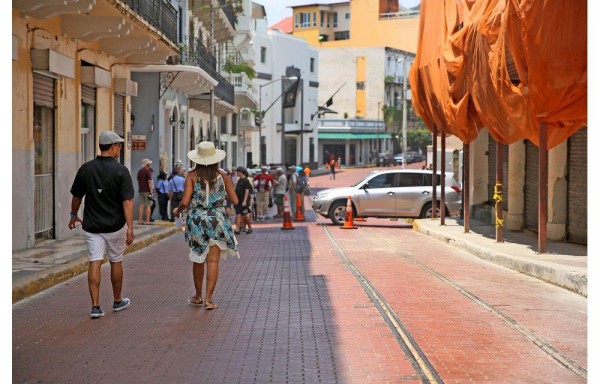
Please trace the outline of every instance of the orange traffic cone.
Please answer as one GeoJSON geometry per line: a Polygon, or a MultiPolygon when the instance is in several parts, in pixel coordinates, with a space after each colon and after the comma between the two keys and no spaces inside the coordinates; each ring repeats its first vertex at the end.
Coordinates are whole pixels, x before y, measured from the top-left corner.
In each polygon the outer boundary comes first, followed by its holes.
{"type": "Polygon", "coordinates": [[[339,228],[346,229],[355,229],[359,227],[353,224],[353,213],[352,209],[351,196],[348,196],[346,212],[344,225],[339,228]]]}
{"type": "Polygon", "coordinates": [[[287,193],[284,197],[284,206],[283,223],[282,230],[288,230],[293,229],[290,212],[290,207],[287,193]]]}
{"type": "Polygon", "coordinates": [[[302,198],[300,193],[298,193],[297,196],[297,206],[295,218],[296,221],[305,221],[305,219],[304,215],[302,211],[302,207],[303,203],[302,198]]]}

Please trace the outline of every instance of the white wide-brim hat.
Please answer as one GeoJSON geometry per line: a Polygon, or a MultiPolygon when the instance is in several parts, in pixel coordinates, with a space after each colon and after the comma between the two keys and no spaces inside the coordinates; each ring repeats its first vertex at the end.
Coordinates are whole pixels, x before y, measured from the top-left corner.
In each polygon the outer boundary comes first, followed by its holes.
{"type": "Polygon", "coordinates": [[[196,149],[189,151],[187,154],[188,159],[199,165],[211,165],[219,162],[223,160],[226,156],[226,152],[220,149],[216,149],[213,143],[208,141],[202,141],[197,145],[196,149]]]}

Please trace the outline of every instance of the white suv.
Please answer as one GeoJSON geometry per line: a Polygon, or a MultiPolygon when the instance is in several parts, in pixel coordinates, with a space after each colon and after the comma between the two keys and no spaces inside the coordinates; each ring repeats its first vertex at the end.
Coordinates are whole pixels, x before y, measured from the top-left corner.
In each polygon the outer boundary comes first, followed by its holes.
{"type": "MultiPolygon", "coordinates": [[[[351,196],[354,217],[405,218],[424,218],[432,216],[432,178],[433,174],[431,170],[420,170],[403,169],[374,172],[350,187],[327,189],[317,193],[312,203],[313,210],[322,216],[331,220],[334,224],[339,225],[343,224],[345,217],[348,196],[351,196]]],[[[458,215],[461,207],[461,189],[452,172],[446,172],[445,205],[447,217],[458,215]]],[[[437,201],[437,217],[440,211],[439,200],[441,193],[440,176],[438,172],[437,201]]]]}

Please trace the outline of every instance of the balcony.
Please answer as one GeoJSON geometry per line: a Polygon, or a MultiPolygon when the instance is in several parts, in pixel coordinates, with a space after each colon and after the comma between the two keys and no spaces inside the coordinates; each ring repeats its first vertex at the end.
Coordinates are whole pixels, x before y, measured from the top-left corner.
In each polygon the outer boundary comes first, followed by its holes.
{"type": "Polygon", "coordinates": [[[198,0],[191,3],[191,11],[193,15],[199,19],[206,29],[210,31],[212,25],[212,37],[218,44],[226,41],[233,40],[236,34],[235,27],[235,18],[233,5],[228,5],[226,0],[198,0]]]}
{"type": "Polygon", "coordinates": [[[234,86],[217,71],[217,61],[210,51],[203,45],[200,39],[188,36],[183,39],[191,45],[186,45],[180,44],[180,58],[181,64],[196,66],[204,70],[209,76],[218,81],[218,84],[215,88],[215,96],[221,100],[233,106],[235,105],[234,86]]]}
{"type": "Polygon", "coordinates": [[[151,25],[166,36],[171,42],[176,43],[177,41],[177,11],[170,3],[165,0],[123,0],[126,5],[128,6],[151,25]]]}
{"type": "Polygon", "coordinates": [[[96,43],[100,50],[118,58],[120,62],[155,64],[163,63],[176,52],[177,33],[176,10],[165,0],[133,0],[111,1],[83,0],[62,0],[28,1],[13,1],[13,9],[21,12],[23,17],[30,17],[42,20],[57,19],[51,23],[61,27],[59,35],[65,35],[72,39],[96,43]]]}
{"type": "Polygon", "coordinates": [[[180,58],[181,64],[196,66],[206,71],[212,78],[216,71],[217,66],[215,57],[210,52],[202,43],[200,39],[195,37],[184,36],[183,40],[189,43],[189,45],[180,44],[180,58]]]}
{"type": "Polygon", "coordinates": [[[235,105],[241,108],[256,108],[258,105],[258,94],[252,86],[252,82],[245,73],[234,73],[226,75],[230,83],[234,85],[235,99],[235,105]]]}

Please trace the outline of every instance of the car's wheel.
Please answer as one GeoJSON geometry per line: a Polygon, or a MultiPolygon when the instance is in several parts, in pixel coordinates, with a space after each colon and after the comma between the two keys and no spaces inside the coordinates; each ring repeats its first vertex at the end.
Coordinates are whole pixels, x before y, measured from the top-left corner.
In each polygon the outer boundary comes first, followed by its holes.
{"type": "MultiPolygon", "coordinates": [[[[423,207],[421,211],[420,218],[431,218],[433,213],[432,204],[431,202],[427,202],[423,207]]],[[[436,217],[439,218],[440,216],[440,212],[439,201],[436,207],[436,217]]],[[[448,216],[448,212],[446,209],[446,216],[448,216]]]]}
{"type": "Polygon", "coordinates": [[[346,208],[347,202],[342,200],[338,200],[333,203],[332,204],[329,211],[329,217],[333,224],[337,225],[341,225],[344,223],[346,214],[346,208]]]}

